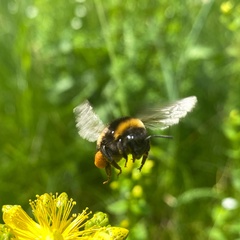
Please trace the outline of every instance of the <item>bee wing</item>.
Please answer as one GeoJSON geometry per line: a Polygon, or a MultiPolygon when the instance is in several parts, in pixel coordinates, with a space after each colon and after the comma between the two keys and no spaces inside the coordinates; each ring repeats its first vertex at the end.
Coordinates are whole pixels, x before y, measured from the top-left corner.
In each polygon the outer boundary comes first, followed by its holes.
{"type": "Polygon", "coordinates": [[[98,116],[94,113],[93,109],[89,102],[87,100],[75,108],[74,109],[73,111],[75,115],[76,119],[76,126],[78,130],[79,135],[84,139],[86,139],[91,142],[92,142],[96,141],[103,130],[105,126],[98,116]]]}
{"type": "Polygon", "coordinates": [[[141,119],[147,128],[154,129],[164,129],[175,124],[178,124],[180,119],[185,117],[189,111],[190,112],[193,109],[197,102],[197,98],[195,96],[191,96],[186,98],[177,101],[164,107],[156,109],[152,109],[148,115],[148,116],[144,117],[141,119]]]}

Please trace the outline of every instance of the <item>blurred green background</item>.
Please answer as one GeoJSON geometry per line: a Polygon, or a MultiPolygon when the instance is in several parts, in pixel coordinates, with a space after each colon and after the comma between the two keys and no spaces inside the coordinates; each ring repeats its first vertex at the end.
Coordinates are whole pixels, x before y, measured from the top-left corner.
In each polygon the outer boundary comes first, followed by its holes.
{"type": "Polygon", "coordinates": [[[240,102],[240,5],[237,0],[229,1],[198,0],[194,1],[158,0],[144,1],[78,0],[56,1],[39,0],[31,1],[1,0],[0,19],[0,149],[0,204],[19,204],[29,211],[28,198],[34,199],[36,194],[64,191],[78,203],[75,212],[88,206],[92,211],[102,211],[108,213],[112,224],[125,227],[130,230],[129,240],[188,239],[211,239],[215,240],[240,239],[240,102]],[[154,139],[148,160],[141,173],[137,172],[138,162],[124,170],[118,179],[115,172],[109,185],[101,184],[107,178],[104,170],[97,169],[94,165],[95,144],[87,142],[78,136],[72,109],[87,98],[92,104],[97,112],[106,123],[117,117],[128,115],[135,116],[149,106],[158,105],[195,94],[198,99],[198,105],[180,124],[157,134],[169,134],[174,136],[174,140],[154,139]]]}

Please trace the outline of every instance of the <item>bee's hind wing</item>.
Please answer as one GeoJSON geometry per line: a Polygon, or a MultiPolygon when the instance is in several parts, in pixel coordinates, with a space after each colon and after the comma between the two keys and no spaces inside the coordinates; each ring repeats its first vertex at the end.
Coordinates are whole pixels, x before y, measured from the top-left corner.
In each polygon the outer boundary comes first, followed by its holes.
{"type": "Polygon", "coordinates": [[[168,127],[173,125],[178,124],[180,119],[185,117],[187,114],[189,112],[194,108],[197,102],[197,98],[195,96],[191,96],[183,99],[181,99],[171,104],[165,106],[161,108],[152,109],[150,110],[148,115],[141,118],[142,122],[144,123],[147,128],[154,129],[164,129],[168,127]]]}

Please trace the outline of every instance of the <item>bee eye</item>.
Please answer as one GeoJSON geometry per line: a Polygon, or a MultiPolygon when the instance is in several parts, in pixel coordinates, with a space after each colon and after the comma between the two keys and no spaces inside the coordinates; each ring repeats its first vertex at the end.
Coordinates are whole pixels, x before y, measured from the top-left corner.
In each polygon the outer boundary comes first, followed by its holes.
{"type": "Polygon", "coordinates": [[[134,136],[132,135],[127,135],[127,139],[132,140],[130,139],[134,139],[134,136]]]}

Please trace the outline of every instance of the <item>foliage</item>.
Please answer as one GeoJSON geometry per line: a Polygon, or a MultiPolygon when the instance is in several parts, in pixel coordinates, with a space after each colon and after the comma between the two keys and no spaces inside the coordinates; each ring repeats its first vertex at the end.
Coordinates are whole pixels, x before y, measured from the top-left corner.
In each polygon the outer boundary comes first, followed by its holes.
{"type": "Polygon", "coordinates": [[[46,0],[26,1],[1,1],[0,24],[1,28],[0,43],[1,54],[0,63],[1,84],[0,91],[0,121],[1,127],[0,150],[0,204],[20,204],[26,209],[26,200],[44,192],[66,192],[78,201],[80,210],[89,205],[91,209],[110,213],[113,220],[130,230],[128,239],[140,240],[145,239],[214,239],[219,240],[239,238],[239,206],[230,209],[223,204],[225,199],[231,198],[238,203],[240,186],[239,172],[240,168],[239,137],[239,100],[240,24],[240,4],[236,1],[175,1],[171,0],[131,1],[72,0],[51,2],[46,0]],[[114,174],[114,180],[109,186],[101,185],[106,177],[104,171],[95,168],[93,162],[95,145],[79,138],[75,126],[72,109],[87,97],[105,123],[123,115],[136,115],[149,106],[156,105],[195,94],[198,98],[198,107],[177,126],[165,132],[174,136],[173,140],[155,139],[152,143],[149,159],[141,174],[137,172],[138,162],[125,168],[122,175],[118,177],[114,174]]]}

